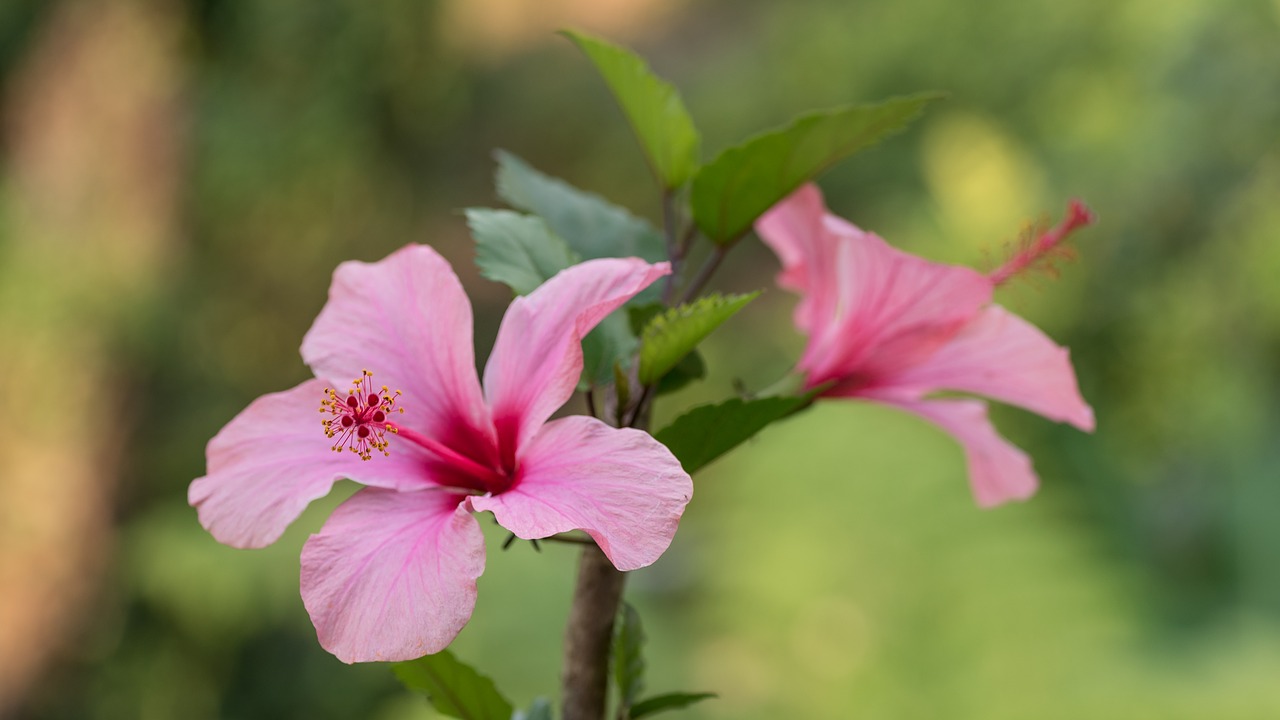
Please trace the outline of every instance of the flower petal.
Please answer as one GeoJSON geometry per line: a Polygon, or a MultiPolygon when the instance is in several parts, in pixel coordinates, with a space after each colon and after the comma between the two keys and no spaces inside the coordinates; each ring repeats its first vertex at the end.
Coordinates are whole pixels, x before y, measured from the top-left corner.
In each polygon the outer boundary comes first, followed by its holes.
{"type": "Polygon", "coordinates": [[[816,188],[804,188],[762,223],[762,236],[777,250],[786,268],[779,282],[799,289],[804,297],[797,311],[797,324],[811,336],[798,367],[806,372],[810,387],[834,380],[861,382],[921,361],[941,346],[991,300],[992,286],[986,277],[968,268],[934,263],[893,248],[877,236],[825,212],[816,188]]]}
{"type": "Polygon", "coordinates": [[[413,659],[445,649],[470,618],[476,600],[476,579],[483,573],[485,562],[483,536],[476,520],[462,507],[464,496],[437,490],[411,492],[365,489],[350,498],[334,512],[320,533],[310,536],[301,555],[301,594],[323,647],[344,662],[400,661],[413,659]]]}
{"type": "Polygon", "coordinates": [[[336,480],[347,477],[367,485],[396,488],[416,488],[429,484],[421,469],[425,458],[413,444],[393,442],[390,457],[378,456],[366,462],[351,452],[334,452],[324,432],[318,411],[327,383],[311,379],[287,391],[261,396],[234,418],[207,444],[207,474],[191,483],[188,495],[189,503],[197,508],[200,522],[219,542],[241,548],[256,548],[272,544],[311,501],[326,495],[336,480]]]}
{"type": "Polygon", "coordinates": [[[1056,344],[1036,327],[1000,306],[991,306],[924,362],[895,375],[890,382],[895,386],[915,388],[923,392],[942,389],[977,393],[1018,406],[1059,422],[1067,422],[1085,431],[1094,430],[1094,416],[1091,408],[1081,397],[1067,350],[1056,344]]]}
{"type": "Polygon", "coordinates": [[[1026,454],[1000,436],[990,421],[985,403],[975,400],[942,400],[912,401],[881,400],[921,416],[950,433],[959,441],[966,455],[970,483],[978,506],[992,507],[1011,500],[1024,500],[1034,494],[1038,486],[1038,479],[1026,454]]]}
{"type": "Polygon", "coordinates": [[[574,416],[548,422],[525,449],[521,458],[520,477],[513,488],[496,496],[476,496],[469,499],[473,510],[494,512],[499,524],[524,539],[536,539],[575,529],[586,530],[618,569],[628,571],[653,563],[669,546],[693,489],[692,480],[669,450],[642,430],[613,428],[594,418],[574,416]]]}
{"type": "Polygon", "coordinates": [[[671,270],[667,263],[650,264],[635,258],[608,258],[588,261],[561,271],[529,295],[515,299],[505,314],[484,373],[484,390],[498,428],[506,462],[546,419],[569,399],[578,381],[583,365],[581,338],[617,308],[671,270]]]}
{"type": "Polygon", "coordinates": [[[475,371],[471,305],[451,267],[433,248],[411,244],[376,263],[344,262],[335,270],[328,301],[302,342],[301,353],[318,377],[332,381],[341,394],[365,368],[374,373],[376,383],[405,391],[400,403],[406,410],[396,421],[480,459],[494,446],[492,428],[475,371]]]}
{"type": "Polygon", "coordinates": [[[820,271],[834,256],[836,249],[835,244],[827,240],[824,219],[826,210],[821,192],[816,185],[811,183],[803,186],[769,210],[756,221],[755,228],[758,235],[778,255],[783,267],[777,278],[780,287],[797,292],[802,297],[794,313],[794,322],[802,332],[812,332],[816,322],[815,315],[829,318],[837,296],[834,274],[820,271]]]}

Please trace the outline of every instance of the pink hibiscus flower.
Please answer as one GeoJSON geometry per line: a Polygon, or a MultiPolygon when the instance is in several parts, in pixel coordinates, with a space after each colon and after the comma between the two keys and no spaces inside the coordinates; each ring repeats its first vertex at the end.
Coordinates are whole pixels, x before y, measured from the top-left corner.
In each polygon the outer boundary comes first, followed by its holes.
{"type": "Polygon", "coordinates": [[[575,529],[586,530],[620,571],[652,564],[668,548],[692,491],[692,480],[666,448],[641,430],[614,428],[592,417],[548,418],[571,397],[583,365],[580,339],[607,315],[670,270],[666,263],[651,265],[637,259],[600,259],[569,268],[509,306],[484,372],[483,392],[474,367],[471,305],[449,264],[428,246],[409,246],[376,263],[346,262],[336,269],[328,302],[303,340],[301,354],[318,378],[254,401],[208,443],[207,474],[191,483],[188,497],[204,527],[220,542],[240,548],[262,547],[274,542],[310,501],[326,495],[335,481],[347,477],[367,486],[348,499],[306,543],[301,556],[301,596],[323,646],[344,662],[411,659],[446,648],[470,617],[485,560],[482,534],[472,512],[492,511],[501,525],[523,539],[536,539],[575,529]]]}
{"type": "Polygon", "coordinates": [[[930,262],[895,249],[877,236],[827,212],[819,189],[808,184],[771,209],[756,224],[757,232],[782,260],[778,284],[802,295],[793,319],[809,341],[797,368],[805,374],[807,390],[826,386],[821,396],[864,399],[894,406],[921,416],[953,435],[964,448],[973,492],[979,505],[990,506],[1031,496],[1039,483],[1027,455],[1001,437],[988,419],[986,403],[973,399],[939,399],[928,397],[939,390],[981,394],[1092,432],[1094,413],[1080,395],[1067,351],[1027,322],[992,302],[994,286],[1046,257],[1070,231],[1093,220],[1084,206],[1073,202],[1068,218],[989,276],[961,267],[930,262]]]}

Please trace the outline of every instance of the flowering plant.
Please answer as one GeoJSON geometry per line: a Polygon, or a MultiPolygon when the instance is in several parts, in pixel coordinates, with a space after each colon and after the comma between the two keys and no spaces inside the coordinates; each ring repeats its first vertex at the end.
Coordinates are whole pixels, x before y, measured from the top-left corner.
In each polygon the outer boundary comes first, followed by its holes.
{"type": "Polygon", "coordinates": [[[302,341],[301,354],[316,378],[254,401],[208,443],[207,474],[191,483],[189,498],[203,526],[220,542],[239,547],[266,546],[341,477],[366,486],[340,506],[302,550],[301,595],[323,647],[345,662],[391,660],[404,683],[427,693],[437,710],[458,718],[552,717],[547,701],[520,712],[487,680],[445,650],[471,615],[486,554],[474,513],[488,512],[516,538],[561,540],[585,546],[566,635],[561,714],[569,720],[600,720],[606,711],[611,656],[617,718],[624,720],[688,706],[708,693],[673,693],[642,698],[639,619],[621,600],[625,572],[654,563],[669,546],[693,490],[691,475],[766,427],[825,398],[866,399],[918,414],[955,436],[965,451],[975,497],[984,506],[1031,496],[1037,483],[1027,456],[997,435],[980,400],[934,396],[938,390],[980,394],[1092,431],[1093,413],[1080,395],[1067,353],[1031,324],[991,302],[994,287],[1055,255],[1070,232],[1092,220],[1084,205],[1073,204],[1064,223],[1036,238],[990,275],[916,258],[828,213],[813,181],[823,170],[909,124],[933,98],[921,95],[809,114],[701,163],[698,134],[676,91],[628,51],[593,37],[567,33],[601,73],[635,131],[661,192],[662,231],[620,207],[541,173],[510,154],[498,153],[497,187],[513,210],[467,210],[480,272],[515,292],[480,380],[474,368],[471,304],[450,265],[430,247],[410,245],[375,263],[346,262],[335,271],[328,302],[302,341]],[[648,426],[656,398],[704,376],[697,345],[759,295],[704,294],[709,280],[753,228],[783,261],[778,284],[802,295],[793,319],[809,343],[796,365],[801,385],[794,393],[740,396],[689,410],[652,435],[648,426]],[[553,417],[579,391],[588,414],[553,417]]]}

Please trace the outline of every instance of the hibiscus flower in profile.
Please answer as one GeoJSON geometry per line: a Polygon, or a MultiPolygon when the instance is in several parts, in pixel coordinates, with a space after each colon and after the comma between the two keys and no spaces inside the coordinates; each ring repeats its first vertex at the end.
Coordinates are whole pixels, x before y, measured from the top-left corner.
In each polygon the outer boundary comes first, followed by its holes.
{"type": "Polygon", "coordinates": [[[965,452],[971,486],[978,503],[985,507],[1031,496],[1039,483],[1027,455],[1001,437],[989,421],[986,402],[972,398],[932,397],[938,391],[973,393],[1012,404],[1090,432],[1094,428],[1093,412],[1080,395],[1067,351],[1026,321],[992,302],[994,287],[1051,256],[1071,231],[1093,220],[1085,206],[1074,201],[1065,220],[1014,255],[1006,264],[987,276],[965,267],[930,262],[891,247],[881,238],[827,212],[819,189],[808,184],[775,206],[756,223],[756,231],[783,262],[778,284],[802,295],[793,320],[809,341],[797,368],[805,374],[805,389],[819,390],[821,397],[862,399],[890,405],[921,416],[954,436],[965,452]]]}
{"type": "Polygon", "coordinates": [[[670,270],[665,262],[652,265],[637,259],[598,259],[569,268],[509,306],[484,372],[483,391],[474,365],[471,305],[449,264],[428,246],[409,246],[376,263],[346,262],[335,271],[328,301],[302,343],[301,354],[316,376],[292,389],[258,398],[207,444],[207,474],[191,483],[188,497],[204,527],[221,543],[245,549],[271,545],[311,501],[327,494],[335,481],[347,477],[366,486],[344,502],[306,543],[301,556],[301,596],[323,646],[344,662],[408,660],[445,649],[470,617],[485,560],[483,538],[473,512],[491,511],[502,526],[521,538],[536,539],[575,529],[585,530],[620,571],[654,563],[670,543],[692,491],[691,479],[671,453],[644,431],[611,427],[592,417],[572,416],[548,420],[572,395],[582,369],[581,337],[615,309],[670,270]]]}

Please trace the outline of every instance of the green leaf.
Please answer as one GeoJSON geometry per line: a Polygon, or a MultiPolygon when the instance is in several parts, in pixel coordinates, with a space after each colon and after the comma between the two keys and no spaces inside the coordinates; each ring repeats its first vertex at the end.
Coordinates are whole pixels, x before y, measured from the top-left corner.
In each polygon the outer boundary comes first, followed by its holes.
{"type": "MultiPolygon", "coordinates": [[[[623,602],[617,619],[612,650],[612,657],[614,680],[619,693],[619,703],[622,708],[628,708],[636,701],[644,686],[645,663],[642,654],[645,637],[638,613],[630,604],[623,602]]],[[[625,717],[625,710],[618,715],[625,717]]]]}
{"type": "Polygon", "coordinates": [[[595,385],[605,385],[612,382],[615,364],[629,365],[629,360],[637,346],[637,341],[630,329],[625,309],[619,309],[608,316],[584,338],[582,343],[584,362],[583,372],[580,381],[580,389],[595,385]]]}
{"type": "Polygon", "coordinates": [[[631,708],[631,720],[637,720],[646,716],[669,710],[681,709],[706,699],[718,697],[715,693],[680,693],[676,692],[648,698],[638,703],[631,708]]]}
{"type": "Polygon", "coordinates": [[[647,385],[655,383],[671,370],[704,339],[721,324],[758,296],[759,292],[747,294],[724,296],[714,294],[668,310],[652,318],[643,331],[638,376],[641,383],[647,385]]]}
{"type": "Polygon", "coordinates": [[[571,249],[584,259],[608,257],[639,257],[649,262],[666,260],[666,247],[661,233],[648,222],[592,193],[585,192],[558,179],[541,173],[513,154],[498,149],[494,154],[498,164],[495,181],[499,196],[513,207],[542,217],[553,232],[565,240],[571,249]]]}
{"type": "Polygon", "coordinates": [[[697,407],[681,416],[655,435],[680,461],[686,472],[692,474],[745,441],[770,424],[794,413],[811,402],[808,396],[795,397],[773,397],[750,400],[734,399],[721,403],[697,407]]]}
{"type": "Polygon", "coordinates": [[[634,334],[640,335],[652,319],[669,308],[661,302],[656,302],[648,304],[628,306],[629,326],[634,334]]]}
{"type": "Polygon", "coordinates": [[[705,363],[700,353],[696,349],[683,358],[674,368],[664,375],[657,385],[656,394],[661,395],[677,391],[692,382],[703,379],[706,373],[705,363]]]}
{"type": "Polygon", "coordinates": [[[630,403],[630,382],[626,372],[620,364],[615,364],[613,378],[616,397],[616,411],[618,415],[618,425],[622,425],[622,419],[621,415],[624,409],[629,407],[630,403]]]}
{"type": "Polygon", "coordinates": [[[527,710],[518,711],[512,716],[512,720],[554,720],[551,703],[547,698],[537,698],[527,710]]]}
{"type": "Polygon", "coordinates": [[[483,277],[508,285],[518,295],[529,293],[558,272],[576,263],[578,259],[565,241],[553,233],[542,219],[510,211],[471,207],[464,212],[476,244],[476,262],[483,277]]]}
{"type": "Polygon", "coordinates": [[[674,87],[653,74],[642,59],[630,51],[595,37],[573,31],[563,31],[593,62],[618,102],[639,140],[652,170],[661,185],[668,190],[682,186],[697,170],[699,136],[685,107],[674,87]]]}
{"type": "Polygon", "coordinates": [[[497,690],[492,680],[480,674],[472,668],[457,659],[447,650],[412,661],[395,663],[391,667],[400,682],[410,689],[426,694],[431,705],[442,714],[463,720],[511,720],[514,707],[497,690]]]}
{"type": "Polygon", "coordinates": [[[693,216],[702,233],[717,244],[730,244],[742,236],[760,215],[806,182],[840,161],[905,127],[935,95],[918,95],[888,100],[879,104],[852,106],[801,116],[788,125],[753,137],[741,145],[726,150],[700,170],[692,183],[690,201],[693,216]]]}

